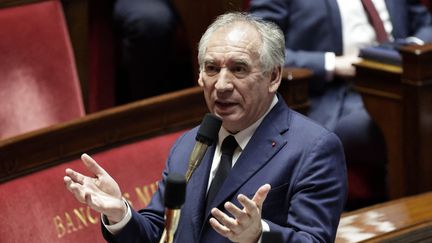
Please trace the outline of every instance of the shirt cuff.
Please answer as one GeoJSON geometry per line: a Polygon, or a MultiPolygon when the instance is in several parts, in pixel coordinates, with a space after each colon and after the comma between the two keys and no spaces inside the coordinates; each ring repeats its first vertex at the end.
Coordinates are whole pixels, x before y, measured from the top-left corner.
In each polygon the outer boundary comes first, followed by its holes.
{"type": "Polygon", "coordinates": [[[326,76],[326,80],[330,82],[331,81],[333,80],[336,63],[336,58],[335,53],[331,52],[326,52],[324,58],[325,56],[325,64],[326,76]]]}
{"type": "MultiPolygon", "coordinates": [[[[268,224],[268,223],[263,220],[261,220],[262,228],[262,233],[264,232],[270,232],[270,228],[268,224]]],[[[261,235],[257,243],[261,243],[262,241],[262,234],[261,235]]]]}
{"type": "Polygon", "coordinates": [[[131,209],[128,203],[124,200],[125,205],[126,203],[127,208],[127,212],[124,218],[120,221],[114,224],[112,224],[110,225],[106,216],[104,215],[101,216],[102,220],[101,221],[104,226],[110,233],[114,235],[120,232],[131,219],[132,218],[132,214],[131,209]]]}
{"type": "Polygon", "coordinates": [[[417,37],[411,36],[412,37],[407,37],[405,40],[409,43],[420,45],[424,45],[425,44],[423,40],[422,40],[417,37]]]}

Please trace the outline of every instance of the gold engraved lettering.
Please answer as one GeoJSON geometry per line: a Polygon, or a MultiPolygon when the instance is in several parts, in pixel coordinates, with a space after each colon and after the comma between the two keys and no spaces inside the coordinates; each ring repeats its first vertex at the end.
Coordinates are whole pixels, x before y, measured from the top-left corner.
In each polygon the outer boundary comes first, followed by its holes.
{"type": "Polygon", "coordinates": [[[158,186],[157,182],[153,182],[155,183],[151,183],[150,186],[151,191],[152,195],[155,193],[158,188],[158,186]]]}
{"type": "Polygon", "coordinates": [[[67,233],[71,233],[76,231],[78,230],[75,226],[70,216],[67,212],[65,212],[65,216],[66,222],[67,233]]]}
{"type": "MultiPolygon", "coordinates": [[[[88,205],[86,208],[82,207],[72,209],[72,213],[64,212],[64,219],[60,215],[56,215],[53,219],[54,226],[57,233],[57,237],[60,238],[64,237],[66,234],[70,234],[83,229],[92,226],[89,224],[95,224],[99,223],[99,215],[92,215],[93,211],[88,205]]],[[[138,197],[138,200],[144,208],[150,201],[152,196],[156,191],[158,186],[157,182],[153,182],[153,183],[139,187],[135,187],[135,191],[138,197]]],[[[131,195],[126,191],[123,195],[124,199],[132,206],[133,204],[131,199],[131,195]]]]}
{"type": "Polygon", "coordinates": [[[84,211],[84,210],[81,206],[78,211],[78,209],[74,209],[73,211],[75,215],[78,220],[77,219],[78,223],[78,228],[81,229],[82,229],[82,225],[83,223],[86,228],[88,226],[84,211]]]}
{"type": "Polygon", "coordinates": [[[66,233],[66,230],[64,224],[63,226],[63,222],[60,216],[56,215],[53,219],[58,238],[62,238],[66,233]]]}
{"type": "Polygon", "coordinates": [[[84,208],[82,207],[73,209],[73,214],[69,214],[68,212],[64,212],[64,219],[58,215],[53,218],[54,225],[57,233],[57,237],[60,238],[64,237],[66,234],[70,234],[83,229],[90,226],[89,224],[97,224],[99,221],[99,217],[95,217],[90,213],[92,213],[90,207],[84,208]]]}
{"type": "Polygon", "coordinates": [[[143,204],[144,208],[150,201],[152,196],[157,189],[157,182],[155,182],[148,185],[144,185],[142,188],[138,187],[135,188],[136,193],[138,196],[139,201],[143,204]]]}
{"type": "Polygon", "coordinates": [[[94,217],[91,215],[91,211],[90,207],[87,206],[87,208],[86,212],[87,218],[91,224],[97,224],[99,220],[99,217],[94,217]]]}

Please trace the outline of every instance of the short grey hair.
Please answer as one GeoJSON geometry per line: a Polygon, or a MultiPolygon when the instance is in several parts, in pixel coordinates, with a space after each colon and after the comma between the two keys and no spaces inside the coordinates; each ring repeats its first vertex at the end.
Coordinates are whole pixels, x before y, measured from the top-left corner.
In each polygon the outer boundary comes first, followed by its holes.
{"type": "Polygon", "coordinates": [[[218,16],[214,22],[209,26],[201,38],[198,48],[198,59],[200,70],[203,70],[205,54],[209,39],[213,33],[222,27],[229,26],[235,23],[247,23],[254,27],[260,35],[262,44],[261,46],[261,50],[258,50],[260,57],[261,68],[263,72],[267,72],[271,71],[276,67],[283,67],[285,56],[285,42],[284,35],[280,28],[275,24],[246,13],[240,12],[231,12],[218,16]]]}

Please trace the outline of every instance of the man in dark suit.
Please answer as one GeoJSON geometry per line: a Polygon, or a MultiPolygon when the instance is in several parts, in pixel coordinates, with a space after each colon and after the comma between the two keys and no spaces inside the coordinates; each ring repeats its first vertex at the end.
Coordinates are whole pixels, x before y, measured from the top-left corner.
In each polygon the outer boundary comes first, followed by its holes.
{"type": "MultiPolygon", "coordinates": [[[[305,0],[251,0],[250,7],[250,12],[255,15],[274,22],[281,27],[285,34],[285,40],[286,52],[285,65],[308,68],[313,71],[314,76],[310,84],[310,96],[311,104],[308,116],[336,133],[340,138],[344,146],[348,168],[367,168],[369,186],[373,186],[373,190],[368,191],[373,195],[361,194],[357,196],[350,193],[356,200],[349,201],[353,208],[386,199],[384,193],[385,188],[386,148],[380,131],[372,121],[365,109],[360,95],[353,90],[350,80],[355,74],[355,68],[351,65],[359,61],[358,54],[360,48],[378,44],[377,35],[369,20],[368,14],[361,0],[325,0],[321,1],[305,0]],[[361,202],[362,198],[369,201],[361,202]]],[[[374,0],[372,1],[383,24],[388,41],[408,42],[420,44],[427,42],[432,42],[432,18],[425,8],[419,1],[395,0],[374,0]]]]}
{"type": "MultiPolygon", "coordinates": [[[[199,44],[199,55],[200,71],[199,83],[203,90],[209,110],[222,118],[222,126],[218,135],[218,142],[208,149],[201,163],[188,182],[185,202],[181,214],[179,226],[175,236],[175,242],[258,242],[263,231],[281,232],[285,242],[333,242],[347,193],[346,170],[342,146],[336,135],[305,117],[291,110],[276,92],[280,84],[282,67],[284,60],[284,39],[282,31],[271,23],[255,19],[248,15],[237,13],[221,15],[205,32],[199,44]],[[218,176],[224,142],[227,137],[235,140],[234,152],[229,172],[212,201],[206,195],[213,182],[218,176]]],[[[120,190],[114,180],[87,155],[83,155],[83,161],[96,178],[87,177],[70,169],[66,171],[65,184],[77,199],[104,214],[103,229],[106,239],[113,242],[157,242],[162,235],[164,219],[163,197],[167,175],[171,173],[185,173],[188,168],[188,158],[194,146],[198,128],[194,128],[180,137],[171,150],[159,187],[148,207],[137,212],[133,210],[122,200],[120,190]]]]}
{"type": "Polygon", "coordinates": [[[186,42],[186,39],[181,36],[182,31],[180,18],[175,10],[171,0],[116,0],[114,5],[113,14],[114,19],[115,33],[119,40],[120,51],[117,76],[116,94],[118,103],[124,103],[157,95],[172,91],[194,86],[192,64],[189,47],[186,42]]]}

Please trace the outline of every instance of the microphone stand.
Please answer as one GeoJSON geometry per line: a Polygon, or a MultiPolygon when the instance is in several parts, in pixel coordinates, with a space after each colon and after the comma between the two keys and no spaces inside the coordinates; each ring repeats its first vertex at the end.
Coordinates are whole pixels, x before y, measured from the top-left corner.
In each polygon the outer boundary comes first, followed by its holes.
{"type": "Polygon", "coordinates": [[[190,157],[188,169],[185,176],[186,178],[187,183],[195,170],[199,165],[208,147],[208,145],[204,143],[197,143],[192,152],[190,157]]]}
{"type": "MultiPolygon", "coordinates": [[[[175,210],[168,210],[166,214],[166,225],[159,243],[173,243],[174,234],[176,231],[180,216],[180,208],[175,210]],[[171,229],[168,232],[167,229],[171,229]]],[[[198,167],[208,147],[208,145],[204,143],[198,143],[194,147],[190,157],[188,169],[185,176],[187,182],[188,182],[196,168],[198,167]]]]}
{"type": "Polygon", "coordinates": [[[165,228],[159,243],[172,243],[174,238],[174,234],[176,231],[179,222],[181,206],[182,206],[185,200],[186,185],[186,181],[184,175],[174,173],[167,176],[164,198],[165,210],[165,228]]]}
{"type": "Polygon", "coordinates": [[[164,230],[161,238],[159,242],[160,243],[172,243],[174,238],[174,233],[176,232],[178,223],[179,222],[180,214],[181,210],[179,209],[177,210],[170,210],[167,214],[167,218],[171,218],[171,220],[167,220],[166,222],[166,226],[164,230]],[[167,228],[172,230],[167,231],[167,228]]]}

